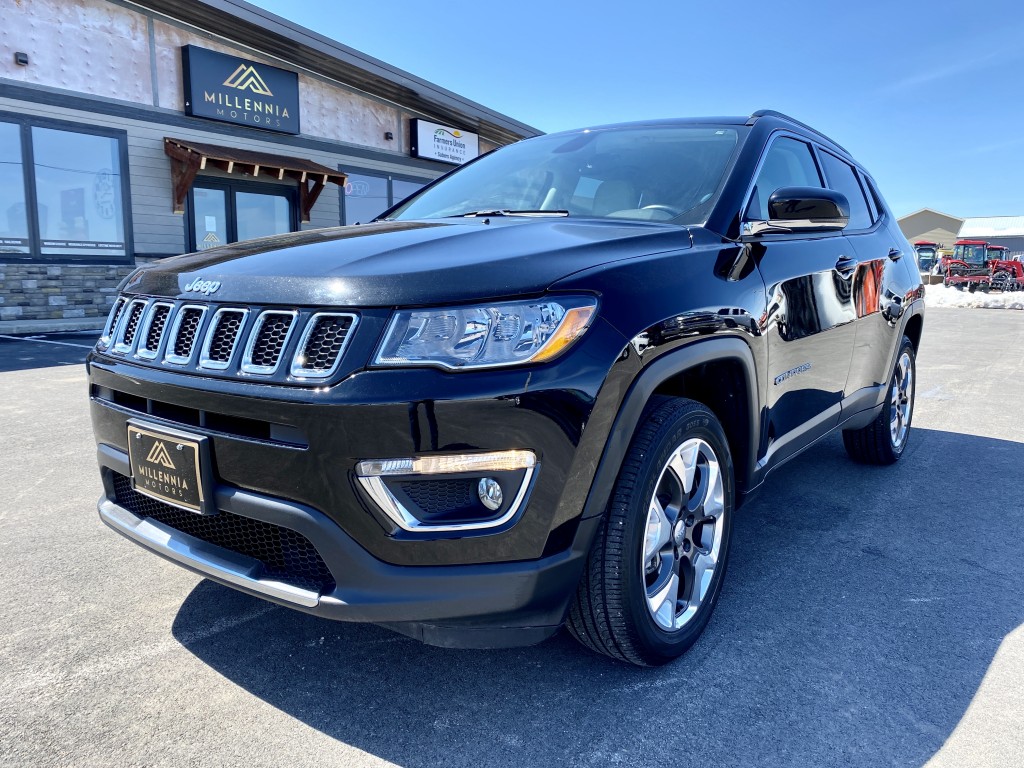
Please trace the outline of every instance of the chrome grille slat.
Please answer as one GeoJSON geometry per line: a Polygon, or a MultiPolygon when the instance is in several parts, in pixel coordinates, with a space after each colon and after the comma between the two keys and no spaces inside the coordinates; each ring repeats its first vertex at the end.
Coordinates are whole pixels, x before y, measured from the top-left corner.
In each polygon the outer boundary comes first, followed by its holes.
{"type": "Polygon", "coordinates": [[[151,360],[156,358],[167,322],[173,309],[173,304],[166,302],[154,302],[146,315],[139,333],[139,341],[136,354],[139,358],[151,360]]]}
{"type": "Polygon", "coordinates": [[[164,358],[167,362],[177,365],[186,365],[191,361],[197,345],[196,341],[207,309],[206,305],[187,304],[180,307],[175,317],[172,329],[169,335],[164,358]]]}
{"type": "Polygon", "coordinates": [[[101,336],[98,343],[99,347],[104,349],[108,347],[113,334],[115,331],[122,312],[128,301],[123,297],[118,297],[113,303],[101,336]]]}
{"type": "Polygon", "coordinates": [[[222,308],[215,313],[210,323],[200,357],[199,367],[217,370],[224,370],[228,367],[238,342],[242,335],[248,313],[248,309],[222,308]]]}
{"type": "Polygon", "coordinates": [[[147,299],[135,299],[129,302],[127,309],[118,324],[115,339],[114,352],[121,354],[128,354],[133,348],[141,321],[147,305],[147,299]]]}
{"type": "Polygon", "coordinates": [[[349,313],[333,313],[323,312],[314,314],[307,323],[291,365],[290,372],[293,377],[316,379],[328,378],[335,372],[343,356],[345,349],[357,322],[357,317],[349,313]]]}
{"type": "Polygon", "coordinates": [[[272,375],[277,369],[294,328],[297,311],[266,310],[260,314],[250,334],[240,370],[246,373],[264,375],[272,375]]]}

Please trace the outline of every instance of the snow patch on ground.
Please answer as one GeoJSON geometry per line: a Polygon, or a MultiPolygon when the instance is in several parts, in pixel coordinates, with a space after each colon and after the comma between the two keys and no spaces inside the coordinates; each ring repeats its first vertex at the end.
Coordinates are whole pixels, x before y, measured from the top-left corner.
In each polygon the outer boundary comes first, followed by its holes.
{"type": "Polygon", "coordinates": [[[983,308],[1024,310],[1024,292],[1000,292],[986,293],[979,291],[971,293],[966,290],[960,291],[953,287],[948,287],[941,284],[927,285],[925,291],[925,306],[932,307],[983,308]]]}

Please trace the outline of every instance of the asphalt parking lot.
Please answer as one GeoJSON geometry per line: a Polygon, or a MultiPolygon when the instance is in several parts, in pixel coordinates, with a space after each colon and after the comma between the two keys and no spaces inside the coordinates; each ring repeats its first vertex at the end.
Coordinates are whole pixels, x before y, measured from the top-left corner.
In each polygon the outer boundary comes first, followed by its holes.
{"type": "Polygon", "coordinates": [[[735,520],[732,559],[721,602],[704,636],[685,658],[666,668],[639,671],[587,653],[563,633],[537,647],[505,651],[458,651],[429,648],[380,628],[322,621],[222,588],[141,550],[103,527],[94,509],[99,490],[82,360],[92,339],[82,335],[50,336],[44,341],[0,338],[0,488],[0,764],[5,765],[501,766],[506,765],[1003,766],[1024,764],[1024,312],[931,308],[919,361],[915,430],[905,459],[891,469],[852,465],[835,436],[780,470],[735,520]]]}

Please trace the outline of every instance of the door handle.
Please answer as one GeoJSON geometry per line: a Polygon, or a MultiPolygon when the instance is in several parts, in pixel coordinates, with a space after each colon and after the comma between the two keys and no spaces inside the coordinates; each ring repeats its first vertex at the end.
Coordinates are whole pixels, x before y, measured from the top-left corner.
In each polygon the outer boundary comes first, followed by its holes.
{"type": "Polygon", "coordinates": [[[889,259],[895,262],[902,258],[903,254],[901,250],[894,247],[889,250],[888,255],[889,259]]]}
{"type": "Polygon", "coordinates": [[[836,263],[834,268],[842,277],[850,277],[856,269],[859,263],[856,259],[845,256],[841,256],[836,263]]]}

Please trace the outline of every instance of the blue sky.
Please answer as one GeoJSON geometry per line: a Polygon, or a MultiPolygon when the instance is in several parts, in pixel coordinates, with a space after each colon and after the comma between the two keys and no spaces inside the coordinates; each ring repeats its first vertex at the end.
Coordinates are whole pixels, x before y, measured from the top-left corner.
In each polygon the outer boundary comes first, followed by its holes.
{"type": "Polygon", "coordinates": [[[741,0],[696,3],[689,0],[650,0],[644,3],[519,0],[515,3],[464,3],[397,0],[389,4],[332,0],[255,0],[254,4],[547,132],[612,122],[661,117],[748,114],[760,108],[778,109],[814,126],[843,145],[872,172],[897,216],[928,206],[957,216],[1024,215],[1024,3],[1005,0],[906,0],[802,3],[741,0]]]}

